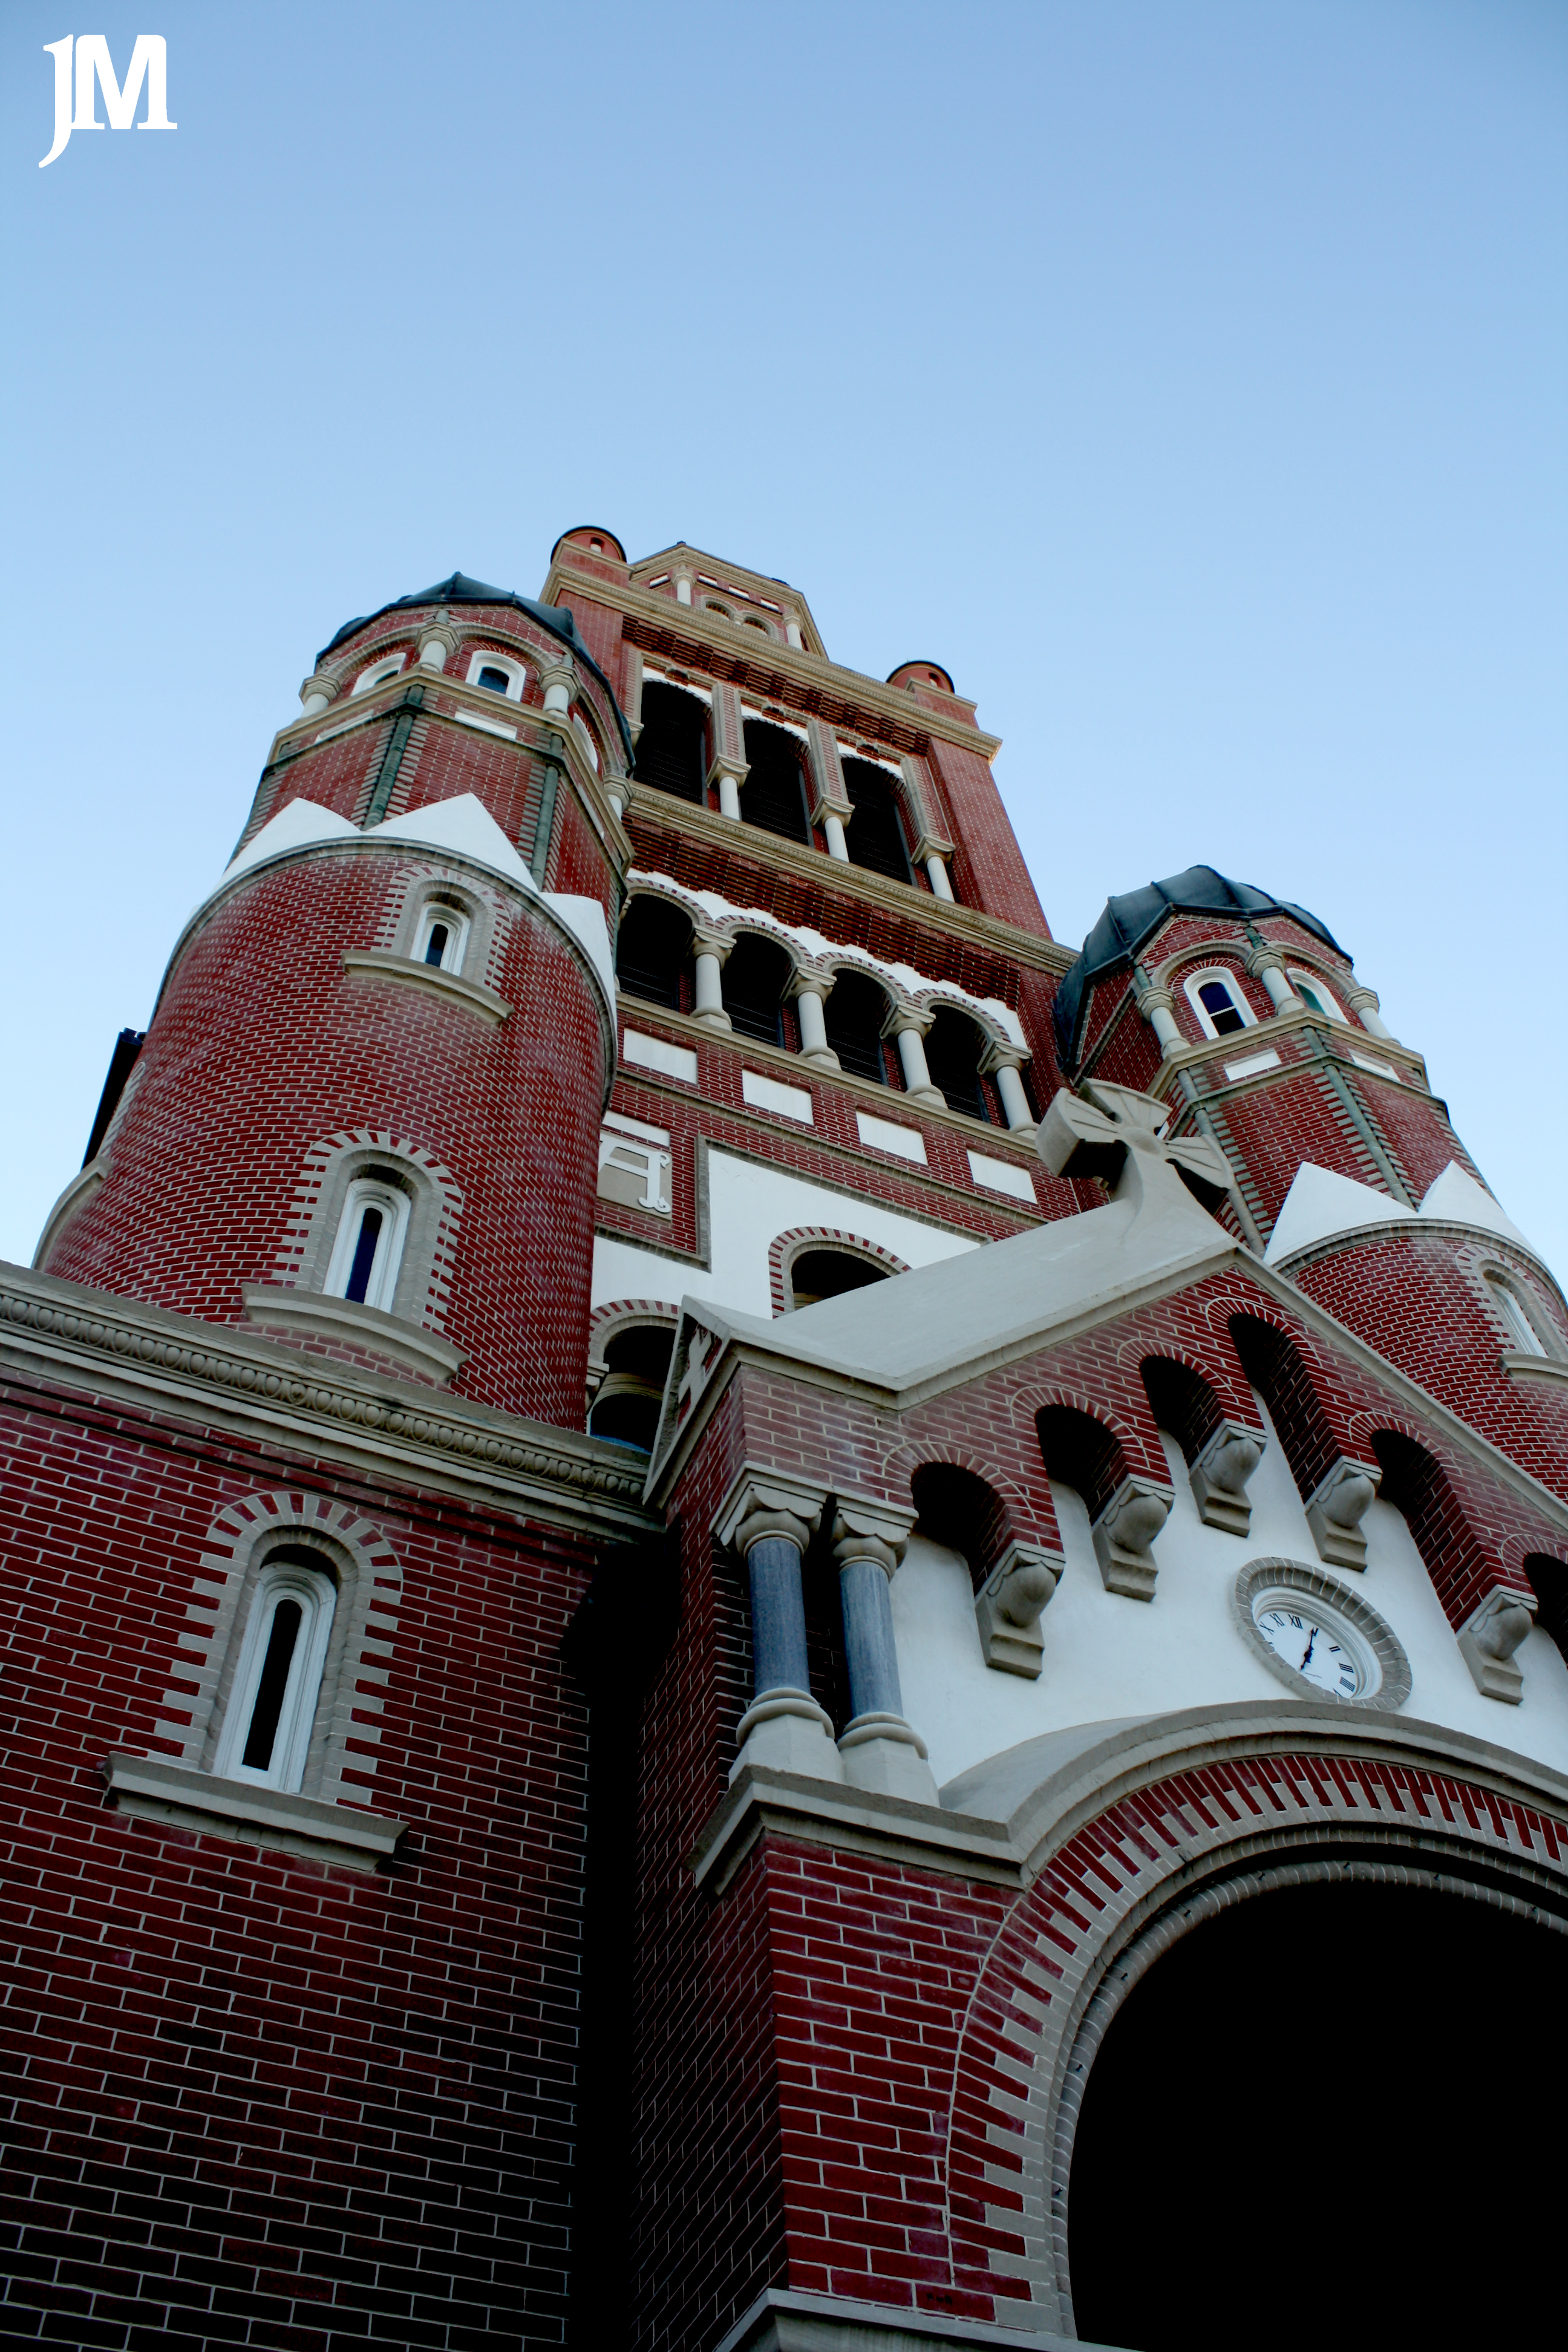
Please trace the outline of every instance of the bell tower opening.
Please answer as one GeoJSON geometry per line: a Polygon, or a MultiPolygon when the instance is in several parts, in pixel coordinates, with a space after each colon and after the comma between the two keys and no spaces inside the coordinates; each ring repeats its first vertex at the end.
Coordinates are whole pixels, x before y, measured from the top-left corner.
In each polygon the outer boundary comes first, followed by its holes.
{"type": "Polygon", "coordinates": [[[1568,1936],[1499,1906],[1495,1890],[1468,1895],[1349,1878],[1265,1892],[1206,1920],[1158,1957],[1116,2012],[1091,2063],[1072,2157],[1068,2219],[1073,2315],[1079,2338],[1142,2352],[1287,2352],[1532,2338],[1532,2318],[1552,2300],[1561,2191],[1554,2123],[1568,2092],[1568,2027],[1561,1997],[1568,1936]]]}

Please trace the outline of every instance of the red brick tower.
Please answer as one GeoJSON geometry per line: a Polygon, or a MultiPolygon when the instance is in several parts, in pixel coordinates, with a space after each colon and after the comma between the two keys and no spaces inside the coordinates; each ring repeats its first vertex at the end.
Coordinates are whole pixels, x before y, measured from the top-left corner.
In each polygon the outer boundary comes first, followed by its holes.
{"type": "Polygon", "coordinates": [[[1283,2196],[1311,2206],[1342,2155],[1339,2105],[1256,2111],[1256,1984],[1277,2032],[1304,1951],[1335,1988],[1332,2049],[1291,2045],[1288,2067],[1362,2083],[1380,2118],[1384,2241],[1415,2248],[1392,2309],[1374,2260],[1341,2235],[1334,2275],[1384,2334],[1486,2329],[1496,2250],[1550,2226],[1529,2167],[1498,2165],[1450,2211],[1433,2149],[1519,2141],[1560,2096],[1551,1985],[1568,1888],[1568,1310],[1321,921],[1204,867],[1112,901],[1079,957],[1051,940],[990,772],[996,744],[939,662],[868,679],[832,662],[798,590],[681,544],[633,563],[605,530],[558,541],[539,602],[456,575],[339,631],[274,743],[236,854],[179,938],[146,1033],[121,1035],[88,1150],[26,1268],[0,1268],[7,1670],[21,1727],[5,1763],[14,1969],[9,2306],[16,2339],[116,2347],[629,2345],[655,2352],[908,2352],[1170,2341],[1199,2306],[1206,2345],[1253,2344],[1283,2196]],[[1431,1935],[1495,2003],[1457,2033],[1431,1935]],[[1455,2054],[1431,2123],[1395,2047],[1455,2054]],[[1489,2019],[1531,2021],[1529,2066],[1496,2059],[1489,2019]],[[1197,2047],[1211,2074],[1184,2086],[1156,2063],[1197,2047]]]}

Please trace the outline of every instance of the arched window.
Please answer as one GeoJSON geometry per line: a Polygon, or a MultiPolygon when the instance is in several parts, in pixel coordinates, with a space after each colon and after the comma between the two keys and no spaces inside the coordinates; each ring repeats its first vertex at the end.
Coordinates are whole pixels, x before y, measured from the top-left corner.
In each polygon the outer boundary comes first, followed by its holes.
{"type": "Polygon", "coordinates": [[[1289,969],[1287,976],[1293,990],[1310,1010],[1331,1021],[1345,1024],[1347,1017],[1325,982],[1319,975],[1289,969]]]}
{"type": "Polygon", "coordinates": [[[633,770],[634,780],[650,788],[698,804],[705,800],[705,707],[699,698],[667,684],[649,679],[642,688],[642,723],[633,770]]]}
{"type": "Polygon", "coordinates": [[[595,773],[601,772],[601,758],[595,732],[582,710],[574,708],[572,713],[574,723],[590,762],[595,773]]]}
{"type": "Polygon", "coordinates": [[[374,1171],[350,1184],[324,1287],[327,1294],[388,1312],[392,1307],[408,1216],[408,1195],[390,1178],[374,1171]]]}
{"type": "Polygon", "coordinates": [[[825,1024],[828,1045],[837,1055],[841,1067],[851,1074],[881,1085],[889,1082],[881,1033],[888,1012],[888,998],[882,987],[867,974],[852,971],[839,971],[825,1003],[825,1024]]]}
{"type": "Polygon", "coordinates": [[[468,918],[460,908],[440,900],[430,900],[420,914],[414,949],[415,961],[454,974],[461,971],[468,930],[468,918]]]}
{"type": "Polygon", "coordinates": [[[526,671],[523,663],[489,649],[473,652],[468,666],[466,682],[485,691],[503,695],[516,702],[521,699],[526,681],[526,671]]]}
{"type": "Polygon", "coordinates": [[[323,1556],[301,1546],[272,1553],[258,1579],[214,1768],[218,1774],[289,1791],[300,1790],[306,1764],[337,1597],[336,1582],[323,1556]]]}
{"type": "Polygon", "coordinates": [[[1521,1296],[1508,1277],[1493,1268],[1484,1274],[1488,1293],[1514,1348],[1521,1351],[1543,1358],[1548,1351],[1521,1296]]]}
{"type": "Polygon", "coordinates": [[[669,901],[641,894],[631,898],[620,923],[616,946],[616,972],[620,988],[627,993],[678,1012],[683,1008],[683,983],[692,935],[689,919],[669,901]]]}
{"type": "Polygon", "coordinates": [[[647,1453],[651,1451],[675,1335],[673,1327],[659,1322],[626,1327],[608,1341],[603,1353],[606,1369],[589,1415],[588,1429],[593,1435],[647,1453]]]}
{"type": "Polygon", "coordinates": [[[743,618],[742,625],[752,629],[758,631],[766,636],[772,636],[773,633],[766,622],[757,615],[748,615],[743,618]]]}
{"type": "Polygon", "coordinates": [[[851,1251],[825,1246],[802,1252],[795,1257],[788,1273],[792,1308],[798,1309],[855,1291],[888,1278],[889,1269],[851,1251]]]}
{"type": "Polygon", "coordinates": [[[1215,1039],[1237,1032],[1255,1023],[1255,1017],[1234,974],[1212,969],[1193,973],[1184,981],[1185,991],[1205,1036],[1215,1039]]]}
{"type": "Polygon", "coordinates": [[[734,1031],[770,1045],[784,1045],[783,998],[792,968],[788,955],[779,943],[753,933],[741,933],[722,968],[722,1002],[734,1031]]]}
{"type": "Polygon", "coordinates": [[[979,1068],[986,1041],[975,1023],[952,1007],[938,1009],[925,1041],[926,1060],[931,1077],[952,1110],[984,1120],[990,1120],[991,1114],[979,1068]]]}
{"type": "Polygon", "coordinates": [[[373,663],[357,678],[352,691],[355,697],[364,694],[391,680],[401,673],[405,666],[405,653],[400,652],[394,656],[373,663]]]}
{"type": "Polygon", "coordinates": [[[851,863],[907,884],[911,880],[910,867],[892,778],[886,772],[869,761],[849,757],[842,761],[845,785],[854,814],[845,832],[851,863]]]}
{"type": "Polygon", "coordinates": [[[800,743],[786,730],[764,721],[746,721],[744,728],[744,743],[749,772],[741,794],[742,822],[807,845],[812,839],[800,743]]]}

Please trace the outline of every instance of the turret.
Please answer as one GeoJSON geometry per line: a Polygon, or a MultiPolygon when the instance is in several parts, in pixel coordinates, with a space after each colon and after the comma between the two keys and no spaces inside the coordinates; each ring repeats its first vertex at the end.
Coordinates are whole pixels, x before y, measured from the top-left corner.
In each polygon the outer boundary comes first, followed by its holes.
{"type": "Polygon", "coordinates": [[[277,737],[237,852],[178,940],[147,1034],[89,1160],[50,1218],[37,1262],[55,1275],[442,1387],[508,1411],[582,1426],[598,1122],[615,1072],[614,979],[609,943],[617,878],[629,853],[610,797],[631,751],[615,696],[569,614],[458,575],[338,631],[301,688],[302,715],[277,737]]]}

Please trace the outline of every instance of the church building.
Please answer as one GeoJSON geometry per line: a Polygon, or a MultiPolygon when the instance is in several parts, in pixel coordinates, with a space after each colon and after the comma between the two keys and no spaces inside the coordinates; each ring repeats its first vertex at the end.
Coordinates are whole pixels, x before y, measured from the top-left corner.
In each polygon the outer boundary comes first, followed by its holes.
{"type": "MultiPolygon", "coordinates": [[[[1452,1127],[1419,1038],[1394,1036],[1335,918],[1206,865],[1112,895],[1079,952],[1053,940],[1000,798],[970,685],[922,657],[879,681],[837,664],[796,588],[683,542],[634,562],[607,529],[563,537],[536,599],[457,573],[338,628],[268,751],[232,855],[175,940],[155,1006],[119,1036],[90,1133],[26,1268],[3,1265],[7,2342],[159,2352],[440,2351],[931,2352],[1097,2344],[1132,2352],[1533,2339],[1560,2224],[1568,1937],[1568,1305],[1452,1127]]],[[[1134,882],[1140,854],[1107,815],[1107,881],[1134,882]]]]}

